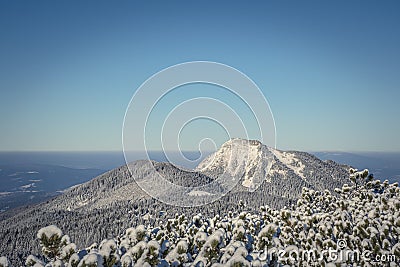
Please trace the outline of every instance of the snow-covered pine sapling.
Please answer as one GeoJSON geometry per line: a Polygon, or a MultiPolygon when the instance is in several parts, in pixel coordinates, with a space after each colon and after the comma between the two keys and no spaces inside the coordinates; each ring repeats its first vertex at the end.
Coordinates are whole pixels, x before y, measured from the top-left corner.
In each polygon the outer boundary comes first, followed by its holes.
{"type": "Polygon", "coordinates": [[[291,218],[291,213],[290,211],[286,209],[282,209],[280,212],[280,216],[283,221],[287,223],[288,223],[290,218],[291,218]]]}
{"type": "Polygon", "coordinates": [[[170,266],[181,266],[189,261],[189,257],[187,252],[189,247],[187,242],[184,240],[180,240],[174,249],[170,251],[166,258],[166,261],[170,263],[170,266]]]}
{"type": "Polygon", "coordinates": [[[218,262],[218,261],[220,257],[221,251],[220,252],[221,247],[225,246],[224,240],[225,232],[223,229],[217,229],[213,234],[208,237],[206,242],[204,245],[200,254],[203,257],[207,260],[207,262],[212,264],[218,262]]]}
{"type": "Polygon", "coordinates": [[[198,231],[195,236],[194,241],[196,248],[197,251],[200,251],[205,243],[207,239],[207,235],[206,233],[202,231],[198,231]]]}
{"type": "Polygon", "coordinates": [[[103,256],[98,253],[93,252],[84,256],[83,258],[78,265],[78,267],[93,267],[104,266],[103,263],[103,256]]]}
{"type": "Polygon", "coordinates": [[[156,266],[159,264],[160,260],[159,261],[160,251],[160,246],[158,242],[152,240],[147,243],[147,248],[145,258],[145,262],[149,263],[152,266],[156,266]]]}
{"type": "Polygon", "coordinates": [[[146,242],[142,241],[141,241],[135,245],[130,251],[132,258],[135,262],[139,260],[142,256],[145,251],[145,250],[147,246],[146,242]]]}
{"type": "Polygon", "coordinates": [[[63,235],[61,230],[56,226],[52,225],[48,226],[40,229],[37,234],[37,238],[38,238],[42,247],[42,252],[46,257],[48,259],[51,261],[55,261],[60,255],[62,251],[62,248],[67,245],[69,238],[64,238],[63,240],[63,235]]]}
{"type": "Polygon", "coordinates": [[[247,255],[248,254],[246,249],[244,247],[241,247],[237,248],[234,254],[229,260],[226,265],[226,266],[233,267],[250,267],[251,265],[245,258],[247,255]]]}
{"type": "Polygon", "coordinates": [[[72,267],[77,267],[80,261],[79,255],[76,253],[75,253],[71,255],[68,262],[69,265],[67,266],[72,267]]]}
{"type": "Polygon", "coordinates": [[[8,267],[10,266],[10,262],[9,262],[7,257],[3,256],[1,257],[0,258],[0,267],[8,267]]]}
{"type": "Polygon", "coordinates": [[[132,267],[133,265],[133,261],[131,256],[127,253],[125,254],[121,257],[121,267],[132,267]]]}
{"type": "Polygon", "coordinates": [[[31,255],[29,255],[26,260],[25,263],[26,266],[33,266],[37,267],[44,266],[44,262],[39,259],[35,256],[31,255]]]}
{"type": "Polygon", "coordinates": [[[107,267],[111,267],[115,265],[119,262],[119,255],[115,252],[117,252],[117,245],[115,241],[116,240],[110,239],[101,241],[99,253],[102,255],[103,259],[103,265],[107,267]]]}
{"type": "Polygon", "coordinates": [[[239,226],[239,227],[234,228],[233,235],[234,233],[234,240],[240,241],[244,243],[246,242],[246,239],[245,230],[243,226],[239,226]]]}
{"type": "Polygon", "coordinates": [[[349,169],[350,177],[350,181],[354,184],[356,192],[360,186],[363,184],[367,184],[369,182],[373,181],[373,175],[369,173],[368,169],[364,169],[363,171],[359,171],[356,169],[351,168],[349,169]]]}
{"type": "Polygon", "coordinates": [[[209,242],[207,242],[203,248],[204,252],[204,257],[207,259],[209,263],[215,263],[218,261],[219,257],[219,247],[218,249],[219,244],[217,240],[212,240],[209,242]]]}
{"type": "Polygon", "coordinates": [[[62,261],[68,262],[72,255],[73,255],[77,252],[77,248],[76,244],[73,243],[69,243],[62,247],[60,255],[60,259],[64,260],[62,261]]]}
{"type": "Polygon", "coordinates": [[[142,225],[138,225],[140,226],[136,227],[136,240],[139,241],[144,241],[146,236],[146,231],[144,226],[142,225]]]}
{"type": "Polygon", "coordinates": [[[278,231],[278,227],[277,225],[273,223],[269,223],[268,225],[264,226],[261,230],[258,235],[257,242],[257,249],[261,250],[265,250],[265,248],[271,248],[273,244],[272,243],[271,241],[273,237],[277,236],[278,231]]]}

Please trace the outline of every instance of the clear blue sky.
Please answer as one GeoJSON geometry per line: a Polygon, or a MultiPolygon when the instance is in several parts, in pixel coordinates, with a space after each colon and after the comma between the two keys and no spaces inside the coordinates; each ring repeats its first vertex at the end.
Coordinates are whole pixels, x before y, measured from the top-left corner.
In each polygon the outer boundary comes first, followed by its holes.
{"type": "Polygon", "coordinates": [[[148,77],[164,68],[178,63],[195,60],[216,61],[230,65],[244,72],[259,85],[269,102],[276,121],[278,148],[302,150],[400,151],[400,104],[400,1],[258,1],[248,3],[244,1],[181,1],[0,1],[0,123],[1,127],[0,150],[121,150],[121,127],[125,110],[133,93],[148,77]]]}

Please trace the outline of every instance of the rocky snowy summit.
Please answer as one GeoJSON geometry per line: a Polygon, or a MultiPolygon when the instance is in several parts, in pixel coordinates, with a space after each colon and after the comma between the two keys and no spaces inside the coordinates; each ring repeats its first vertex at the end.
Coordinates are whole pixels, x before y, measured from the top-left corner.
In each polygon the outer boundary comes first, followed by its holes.
{"type": "Polygon", "coordinates": [[[256,140],[248,140],[236,138],[230,140],[223,144],[219,150],[209,156],[200,163],[196,169],[197,170],[212,177],[218,176],[222,173],[225,172],[235,179],[240,179],[241,185],[253,191],[265,180],[268,178],[268,173],[272,167],[273,155],[268,147],[256,140]]]}
{"type": "Polygon", "coordinates": [[[306,180],[305,172],[306,163],[303,162],[302,157],[306,155],[309,159],[311,155],[299,152],[289,152],[283,151],[269,147],[256,140],[248,140],[237,138],[233,138],[223,144],[219,150],[210,155],[199,164],[196,170],[212,177],[215,177],[225,172],[236,178],[241,179],[241,184],[245,187],[253,191],[264,181],[271,182],[271,176],[276,173],[280,174],[287,175],[287,171],[293,172],[299,177],[306,180]],[[283,170],[276,166],[283,166],[289,170],[283,170]]]}

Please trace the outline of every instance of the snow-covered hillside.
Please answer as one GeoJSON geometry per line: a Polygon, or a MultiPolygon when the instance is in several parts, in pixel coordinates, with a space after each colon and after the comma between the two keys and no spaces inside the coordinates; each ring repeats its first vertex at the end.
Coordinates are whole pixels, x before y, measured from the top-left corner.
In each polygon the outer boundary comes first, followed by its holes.
{"type": "MultiPolygon", "coordinates": [[[[118,236],[110,237],[81,249],[76,246],[67,235],[63,235],[60,229],[52,225],[40,229],[37,234],[43,255],[30,255],[25,260],[26,266],[105,266],[109,267],[154,266],[322,266],[330,267],[339,266],[400,266],[400,189],[397,184],[391,184],[374,180],[366,171],[358,172],[351,170],[351,183],[335,189],[336,195],[326,190],[322,192],[306,188],[302,188],[302,194],[295,207],[277,210],[263,205],[256,212],[248,212],[245,205],[232,212],[211,217],[200,214],[192,216],[178,214],[168,220],[158,219],[151,225],[139,225],[129,228],[118,236]]],[[[0,257],[0,267],[9,265],[7,257],[0,257]]]]}
{"type": "Polygon", "coordinates": [[[348,167],[329,161],[322,161],[308,153],[292,151],[286,152],[271,149],[256,141],[233,139],[224,144],[217,153],[214,160],[207,159],[194,171],[183,170],[169,163],[161,163],[144,160],[130,163],[131,174],[126,166],[122,166],[106,173],[88,182],[73,188],[45,203],[11,212],[0,214],[0,240],[7,240],[7,245],[0,245],[0,254],[7,255],[15,263],[21,257],[33,253],[38,253],[38,246],[33,245],[37,231],[44,226],[53,224],[57,225],[73,239],[80,246],[112,236],[117,236],[126,228],[139,224],[152,225],[158,220],[167,220],[175,217],[176,212],[190,217],[200,213],[205,217],[224,216],[231,211],[239,211],[244,204],[249,212],[256,213],[261,205],[267,205],[275,209],[293,206],[302,193],[301,188],[305,187],[318,191],[330,190],[348,183],[348,167]],[[191,199],[205,199],[214,197],[213,192],[191,188],[192,185],[205,185],[217,180],[211,189],[220,192],[227,185],[218,181],[222,173],[231,174],[224,178],[238,179],[237,185],[221,198],[206,205],[189,208],[168,205],[151,197],[138,186],[141,182],[147,182],[164,197],[176,200],[176,195],[165,193],[154,177],[161,174],[170,182],[186,188],[187,198],[181,200],[187,202],[191,199]],[[244,153],[243,146],[249,148],[249,153],[244,153]]]}

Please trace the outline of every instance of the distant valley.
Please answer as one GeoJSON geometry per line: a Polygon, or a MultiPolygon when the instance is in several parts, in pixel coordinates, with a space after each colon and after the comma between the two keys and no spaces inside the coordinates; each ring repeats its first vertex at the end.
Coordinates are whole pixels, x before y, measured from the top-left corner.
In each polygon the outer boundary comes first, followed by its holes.
{"type": "Polygon", "coordinates": [[[9,164],[5,165],[0,165],[0,178],[1,182],[0,187],[0,212],[23,205],[37,203],[59,194],[69,187],[74,186],[87,181],[104,172],[106,170],[96,169],[77,169],[53,165],[31,164],[9,164]]]}

